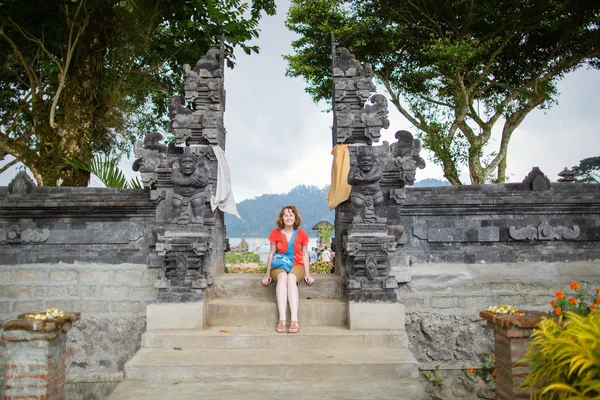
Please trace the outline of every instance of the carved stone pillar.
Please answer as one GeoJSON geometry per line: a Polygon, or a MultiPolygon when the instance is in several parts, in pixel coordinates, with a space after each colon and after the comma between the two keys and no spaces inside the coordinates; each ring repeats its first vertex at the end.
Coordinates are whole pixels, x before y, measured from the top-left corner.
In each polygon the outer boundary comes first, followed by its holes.
{"type": "Polygon", "coordinates": [[[216,269],[223,269],[225,228],[222,212],[211,208],[211,194],[216,193],[219,165],[217,153],[222,154],[225,146],[225,135],[223,127],[223,116],[225,105],[225,91],[223,85],[224,56],[218,49],[211,49],[192,67],[186,64],[183,68],[185,81],[183,87],[184,96],[173,97],[169,107],[171,121],[169,127],[175,138],[175,145],[165,146],[160,144],[161,136],[156,133],[149,134],[143,142],[136,142],[135,153],[139,158],[134,165],[142,174],[143,183],[151,189],[151,198],[157,203],[156,226],[153,232],[156,241],[155,248],[149,259],[149,267],[160,268],[156,285],[159,290],[157,301],[163,303],[199,302],[203,300],[203,294],[212,281],[216,269]]]}
{"type": "Polygon", "coordinates": [[[350,301],[389,301],[394,302],[397,298],[394,290],[399,287],[395,277],[390,275],[389,257],[396,249],[396,238],[387,234],[387,226],[383,224],[354,224],[348,229],[348,234],[344,239],[344,249],[347,254],[347,286],[350,301]]]}

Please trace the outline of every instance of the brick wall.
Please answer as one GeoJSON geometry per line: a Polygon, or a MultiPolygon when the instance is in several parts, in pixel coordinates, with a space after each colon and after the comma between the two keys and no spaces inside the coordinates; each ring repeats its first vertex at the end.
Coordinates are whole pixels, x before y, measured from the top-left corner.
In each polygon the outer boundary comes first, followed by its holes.
{"type": "MultiPolygon", "coordinates": [[[[68,336],[67,353],[67,393],[83,382],[96,382],[100,391],[103,382],[115,382],[115,374],[122,373],[124,363],[137,351],[141,342],[141,335],[145,330],[145,310],[147,305],[154,302],[157,293],[154,287],[157,272],[142,264],[103,264],[81,263],[67,264],[48,264],[0,265],[0,322],[14,318],[17,314],[39,311],[54,307],[67,311],[82,312],[82,319],[75,323],[68,336]],[[84,377],[92,375],[92,380],[84,377]]],[[[0,365],[4,366],[6,355],[5,343],[0,342],[0,365]]],[[[4,368],[0,366],[0,387],[3,387],[4,368]]],[[[89,384],[86,390],[93,391],[89,384]]]]}
{"type": "MultiPolygon", "coordinates": [[[[37,333],[38,336],[47,336],[46,340],[40,338],[30,341],[24,338],[28,336],[23,334],[23,338],[13,339],[6,344],[9,348],[10,360],[6,367],[7,368],[4,400],[30,399],[35,400],[65,400],[66,356],[65,350],[66,334],[59,331],[56,337],[51,333],[37,333]]],[[[17,336],[21,333],[31,333],[27,332],[10,331],[12,336],[17,336]]]]}

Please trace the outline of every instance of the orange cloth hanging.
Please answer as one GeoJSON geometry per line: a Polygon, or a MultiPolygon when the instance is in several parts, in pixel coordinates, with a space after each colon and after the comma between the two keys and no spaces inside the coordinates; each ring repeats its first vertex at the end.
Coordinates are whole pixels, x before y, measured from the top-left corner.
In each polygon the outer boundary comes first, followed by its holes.
{"type": "Polygon", "coordinates": [[[329,205],[329,210],[333,210],[338,205],[346,200],[350,197],[351,187],[348,183],[347,179],[350,167],[350,154],[348,148],[350,144],[337,144],[332,150],[333,159],[331,173],[331,185],[327,197],[327,201],[329,205]]]}

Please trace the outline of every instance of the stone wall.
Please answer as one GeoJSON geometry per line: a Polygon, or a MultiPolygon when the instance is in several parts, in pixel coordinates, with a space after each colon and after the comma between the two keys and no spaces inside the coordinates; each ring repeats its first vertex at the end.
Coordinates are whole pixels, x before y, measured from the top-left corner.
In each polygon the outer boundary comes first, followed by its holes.
{"type": "MultiPolygon", "coordinates": [[[[157,271],[149,269],[145,264],[102,264],[76,263],[0,265],[0,323],[13,318],[20,313],[42,311],[48,308],[55,307],[68,311],[81,312],[81,320],[75,323],[68,335],[67,352],[68,357],[66,386],[67,398],[81,398],[98,393],[98,398],[104,398],[107,390],[116,385],[122,376],[123,366],[139,348],[142,334],[146,329],[145,312],[146,306],[155,301],[156,293],[154,286],[157,271]]],[[[4,343],[0,342],[0,399],[2,393],[6,356],[4,343]]]]}
{"type": "Polygon", "coordinates": [[[383,211],[389,220],[398,221],[405,229],[405,245],[395,261],[400,264],[449,262],[454,263],[488,263],[545,261],[552,262],[600,259],[600,185],[559,183],[548,184],[547,190],[530,190],[520,183],[512,184],[478,185],[455,187],[390,189],[390,205],[383,211]]]}
{"type": "Polygon", "coordinates": [[[17,264],[62,262],[66,263],[83,262],[106,263],[114,264],[127,263],[146,264],[150,248],[153,243],[152,229],[154,225],[156,204],[150,199],[149,191],[137,190],[91,188],[33,187],[31,191],[26,193],[9,193],[7,187],[0,187],[0,264],[6,265],[17,264]]]}
{"type": "Polygon", "coordinates": [[[544,262],[489,264],[416,264],[411,267],[412,279],[398,290],[399,301],[406,306],[406,327],[410,342],[409,347],[418,360],[423,371],[430,373],[439,367],[437,375],[444,380],[444,386],[435,390],[433,394],[445,399],[454,398],[493,398],[492,385],[484,385],[482,380],[465,372],[471,367],[478,368],[482,366],[482,355],[493,353],[492,331],[486,327],[487,322],[478,315],[480,311],[492,305],[506,304],[529,310],[548,312],[552,310],[550,303],[557,291],[570,292],[569,283],[574,280],[593,289],[600,286],[600,260],[581,262],[564,262],[556,263],[544,262]]]}
{"type": "MultiPolygon", "coordinates": [[[[148,257],[154,243],[153,230],[156,206],[148,191],[99,188],[30,187],[27,191],[9,192],[7,187],[0,187],[0,325],[20,313],[35,312],[54,307],[82,313],[82,317],[68,334],[67,363],[67,393],[80,391],[79,395],[67,398],[82,398],[86,395],[94,396],[109,391],[122,377],[123,364],[139,349],[141,335],[145,330],[145,307],[156,300],[155,278],[158,270],[147,268],[148,257]]],[[[0,341],[0,379],[4,380],[5,347],[0,341]]]]}
{"type": "MultiPolygon", "coordinates": [[[[445,382],[443,387],[429,386],[433,394],[443,398],[493,398],[493,384],[486,385],[478,378],[465,372],[469,368],[482,366],[482,355],[493,353],[493,339],[485,321],[479,317],[479,311],[493,305],[508,304],[521,308],[547,312],[551,310],[550,302],[558,290],[568,291],[570,281],[576,280],[600,288],[600,185],[565,183],[552,183],[540,172],[535,170],[520,183],[450,187],[400,188],[381,183],[386,201],[376,212],[387,219],[388,232],[397,237],[396,251],[390,257],[391,274],[399,281],[398,299],[406,308],[406,327],[410,340],[410,347],[420,363],[423,372],[431,374],[439,367],[437,374],[445,382]]],[[[352,219],[349,201],[336,208],[336,250],[343,251],[342,242],[352,219]]],[[[389,146],[385,143],[377,151],[384,154],[389,146]]]]}
{"type": "MultiPolygon", "coordinates": [[[[498,263],[582,261],[600,259],[600,184],[548,183],[542,190],[533,190],[526,182],[520,183],[477,185],[454,187],[403,188],[383,187],[385,202],[377,211],[379,215],[386,218],[389,232],[397,236],[398,245],[390,260],[393,275],[401,282],[410,280],[409,267],[414,264],[433,263],[472,264],[498,263]]],[[[349,202],[344,202],[336,210],[336,248],[340,249],[352,217],[349,202]]]]}

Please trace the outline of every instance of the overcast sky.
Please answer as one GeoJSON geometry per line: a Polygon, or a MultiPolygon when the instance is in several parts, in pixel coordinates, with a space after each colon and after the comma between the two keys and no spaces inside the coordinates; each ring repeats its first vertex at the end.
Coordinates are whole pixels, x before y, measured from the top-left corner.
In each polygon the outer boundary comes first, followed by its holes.
{"type": "MultiPolygon", "coordinates": [[[[322,187],[329,184],[331,161],[331,136],[332,114],[322,112],[326,105],[316,105],[304,91],[304,83],[301,79],[285,77],[286,63],[281,56],[292,52],[290,43],[296,36],[284,26],[288,0],[278,0],[277,16],[262,18],[260,38],[254,41],[261,49],[260,54],[247,56],[241,51],[237,53],[236,68],[225,72],[225,85],[227,93],[225,124],[227,131],[226,156],[231,170],[234,195],[237,202],[267,193],[285,193],[297,185],[308,184],[322,187]]],[[[511,182],[521,182],[533,166],[539,166],[552,182],[563,168],[577,165],[581,159],[600,155],[600,142],[598,135],[600,112],[597,96],[600,92],[600,71],[580,69],[566,77],[559,86],[559,104],[546,111],[534,110],[514,133],[509,146],[507,174],[511,182]]],[[[416,130],[389,104],[391,127],[382,131],[381,141],[394,142],[394,132],[401,129],[416,130]]],[[[417,171],[417,180],[428,178],[444,179],[441,169],[433,163],[427,153],[423,151],[428,167],[417,171]]],[[[6,185],[14,176],[15,172],[0,174],[0,185],[6,185]]],[[[466,168],[462,175],[463,183],[469,183],[466,168]]],[[[131,163],[124,162],[123,169],[130,169],[131,163]]]]}
{"type": "MultiPolygon", "coordinates": [[[[304,83],[300,78],[285,78],[286,63],[280,55],[292,53],[290,44],[296,35],[284,27],[287,1],[278,1],[278,15],[261,20],[261,36],[256,42],[261,48],[260,54],[251,56],[238,55],[236,68],[226,74],[227,108],[225,123],[228,132],[226,152],[232,172],[234,193],[238,201],[265,193],[283,193],[300,184],[328,185],[330,180],[332,114],[320,112],[326,105],[316,105],[304,91],[304,83]]],[[[581,159],[600,155],[600,142],[598,135],[600,112],[597,96],[600,92],[600,71],[581,69],[564,78],[559,87],[559,104],[546,111],[534,110],[514,133],[509,147],[507,175],[510,181],[522,181],[532,167],[539,166],[552,182],[563,168],[577,165],[581,159]]],[[[389,103],[391,127],[382,131],[381,141],[395,142],[394,133],[402,128],[417,132],[405,118],[389,103]]],[[[427,168],[417,171],[417,180],[428,178],[444,179],[441,168],[431,162],[429,154],[425,152],[427,168]]],[[[470,183],[466,167],[462,175],[463,183],[470,183]]]]}

